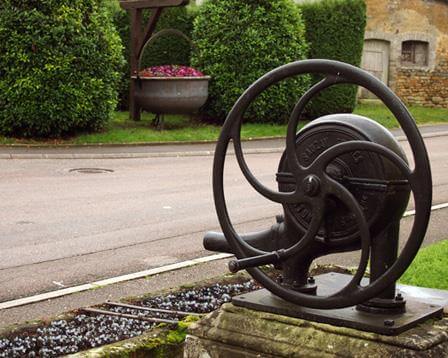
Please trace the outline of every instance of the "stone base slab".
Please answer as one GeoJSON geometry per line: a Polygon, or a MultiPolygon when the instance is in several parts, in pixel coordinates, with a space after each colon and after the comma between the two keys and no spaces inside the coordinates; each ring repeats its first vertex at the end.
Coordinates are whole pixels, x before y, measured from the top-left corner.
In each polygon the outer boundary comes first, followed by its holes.
{"type": "MultiPolygon", "coordinates": [[[[300,306],[284,300],[265,289],[256,290],[232,298],[232,303],[236,306],[322,323],[352,328],[369,332],[373,332],[384,335],[397,335],[431,318],[438,319],[443,315],[443,306],[448,305],[448,291],[411,286],[397,284],[396,288],[398,292],[402,293],[406,303],[406,313],[369,313],[358,310],[354,306],[337,309],[313,309],[300,306]],[[385,320],[393,320],[393,325],[384,325],[385,320]]],[[[330,296],[350,283],[354,276],[333,272],[315,276],[318,296],[330,296]]],[[[369,284],[369,280],[365,277],[362,281],[362,287],[369,284]]]]}
{"type": "Polygon", "coordinates": [[[325,324],[237,307],[231,304],[225,304],[219,310],[212,313],[190,327],[185,345],[184,358],[197,358],[284,357],[317,357],[321,358],[332,357],[448,357],[448,319],[431,320],[397,336],[387,336],[359,331],[354,329],[334,326],[325,324]]]}

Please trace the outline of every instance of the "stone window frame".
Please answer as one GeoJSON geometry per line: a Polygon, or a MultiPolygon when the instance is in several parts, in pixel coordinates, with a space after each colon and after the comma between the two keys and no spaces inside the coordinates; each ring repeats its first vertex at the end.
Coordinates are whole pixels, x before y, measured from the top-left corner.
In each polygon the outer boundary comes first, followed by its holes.
{"type": "Polygon", "coordinates": [[[421,67],[428,67],[429,49],[429,43],[424,41],[408,40],[410,41],[402,41],[401,64],[403,66],[416,67],[420,66],[421,67]],[[421,52],[421,57],[416,55],[421,52]]]}
{"type": "Polygon", "coordinates": [[[432,36],[428,34],[424,33],[415,33],[406,33],[397,35],[397,40],[399,40],[399,50],[399,61],[397,61],[398,67],[400,69],[420,70],[429,71],[433,70],[435,66],[436,54],[436,49],[435,45],[437,40],[432,36]],[[402,63],[401,59],[402,51],[402,47],[403,43],[410,41],[427,43],[427,65],[421,65],[406,63],[402,63]]]}

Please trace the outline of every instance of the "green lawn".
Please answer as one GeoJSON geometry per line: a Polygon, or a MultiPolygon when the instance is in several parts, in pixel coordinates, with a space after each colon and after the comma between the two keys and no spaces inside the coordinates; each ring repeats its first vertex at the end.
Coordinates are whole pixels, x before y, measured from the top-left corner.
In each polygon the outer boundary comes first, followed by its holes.
{"type": "Polygon", "coordinates": [[[400,280],[401,283],[410,285],[448,290],[448,240],[445,240],[429,246],[420,250],[414,261],[405,273],[400,280]]]}
{"type": "MultiPolygon", "coordinates": [[[[383,105],[372,103],[363,103],[358,105],[354,112],[354,113],[368,117],[375,120],[387,128],[395,128],[399,126],[395,118],[389,110],[383,105]]],[[[411,113],[418,125],[432,124],[437,123],[448,123],[448,109],[442,108],[431,108],[415,106],[408,107],[411,113]]]]}
{"type": "MultiPolygon", "coordinates": [[[[220,131],[220,126],[202,124],[192,120],[187,116],[166,116],[164,131],[159,131],[152,127],[153,114],[144,113],[140,122],[129,121],[127,112],[115,112],[113,118],[103,131],[91,134],[81,134],[74,137],[58,140],[27,140],[12,138],[0,137],[0,144],[60,144],[133,143],[156,142],[185,141],[193,141],[216,140],[220,131]]],[[[358,105],[354,113],[366,116],[375,120],[388,128],[393,128],[398,126],[397,122],[389,111],[382,105],[371,103],[364,103],[358,105]]],[[[286,125],[258,124],[244,124],[242,131],[242,139],[276,136],[284,136],[286,132],[286,125]]],[[[410,110],[419,125],[433,123],[448,122],[448,109],[441,109],[417,107],[411,107],[410,110]]]]}
{"type": "MultiPolygon", "coordinates": [[[[166,116],[164,126],[164,130],[157,130],[152,127],[153,114],[143,113],[141,121],[137,122],[128,119],[128,112],[116,112],[113,120],[105,131],[100,133],[81,135],[72,139],[72,142],[77,144],[88,143],[127,143],[150,142],[191,141],[217,140],[221,129],[221,126],[203,124],[193,120],[188,116],[166,116]]],[[[247,124],[243,126],[242,134],[243,138],[273,136],[279,136],[286,133],[286,126],[280,126],[269,124],[247,124]]]]}

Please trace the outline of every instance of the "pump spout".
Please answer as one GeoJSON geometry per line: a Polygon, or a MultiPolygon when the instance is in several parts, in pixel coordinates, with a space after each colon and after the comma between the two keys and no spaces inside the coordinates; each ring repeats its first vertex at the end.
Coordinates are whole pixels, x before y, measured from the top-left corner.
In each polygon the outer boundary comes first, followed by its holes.
{"type": "MultiPolygon", "coordinates": [[[[241,235],[242,239],[250,245],[258,249],[265,251],[273,251],[275,246],[276,238],[278,234],[278,225],[274,225],[274,226],[267,230],[254,233],[250,233],[245,235],[241,235]]],[[[210,231],[205,234],[203,241],[204,248],[210,251],[230,253],[234,253],[231,248],[223,233],[210,231]]]]}

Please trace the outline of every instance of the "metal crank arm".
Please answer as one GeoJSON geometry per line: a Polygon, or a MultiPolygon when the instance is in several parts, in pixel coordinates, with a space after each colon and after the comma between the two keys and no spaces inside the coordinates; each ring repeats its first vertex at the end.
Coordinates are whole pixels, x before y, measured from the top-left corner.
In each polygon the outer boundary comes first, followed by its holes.
{"type": "Polygon", "coordinates": [[[241,270],[265,265],[274,264],[278,263],[282,260],[283,256],[284,250],[280,250],[270,253],[266,254],[252,257],[235,260],[231,260],[228,265],[229,269],[233,274],[241,270]]]}

